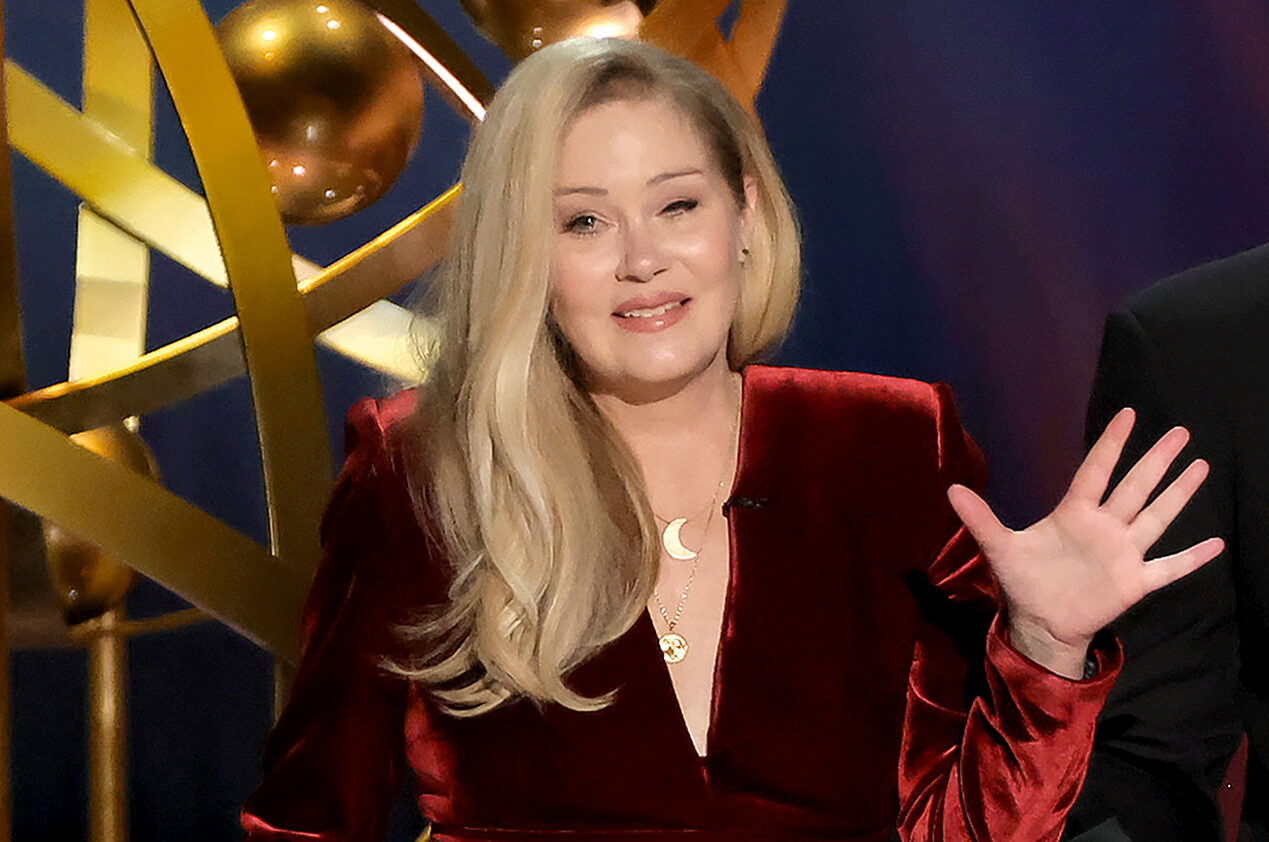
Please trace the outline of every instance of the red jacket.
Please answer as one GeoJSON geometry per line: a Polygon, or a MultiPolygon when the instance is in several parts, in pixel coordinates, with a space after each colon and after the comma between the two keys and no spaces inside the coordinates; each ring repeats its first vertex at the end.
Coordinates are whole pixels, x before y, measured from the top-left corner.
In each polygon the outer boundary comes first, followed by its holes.
{"type": "Polygon", "coordinates": [[[728,515],[732,554],[706,758],[698,757],[687,731],[648,615],[569,676],[571,684],[588,695],[618,689],[613,705],[590,714],[518,701],[476,718],[456,719],[439,713],[424,689],[383,673],[377,661],[395,648],[391,625],[445,594],[444,567],[416,521],[406,481],[415,458],[412,392],[356,405],[349,416],[349,454],[322,529],[326,556],[307,606],[303,660],[290,703],[268,742],[265,780],[243,810],[250,839],[381,839],[402,770],[412,768],[420,808],[441,840],[608,839],[891,839],[897,827],[905,840],[1056,841],[1086,772],[1096,717],[1121,663],[1117,645],[1099,653],[1100,671],[1090,681],[1069,681],[1030,662],[1006,645],[995,622],[994,580],[944,498],[953,481],[981,488],[984,468],[944,386],[869,375],[752,366],[745,371],[738,474],[728,515]]]}

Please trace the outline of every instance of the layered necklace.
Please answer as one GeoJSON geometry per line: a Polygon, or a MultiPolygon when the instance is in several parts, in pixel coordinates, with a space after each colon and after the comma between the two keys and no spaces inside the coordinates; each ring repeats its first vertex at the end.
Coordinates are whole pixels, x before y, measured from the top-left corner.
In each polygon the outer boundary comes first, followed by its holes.
{"type": "Polygon", "coordinates": [[[701,540],[703,544],[708,537],[718,506],[720,496],[725,486],[731,464],[730,455],[736,452],[736,437],[739,425],[740,411],[738,407],[733,417],[733,423],[729,438],[729,449],[725,458],[723,472],[706,509],[692,517],[665,518],[654,512],[656,519],[665,524],[661,533],[662,550],[673,559],[692,562],[692,566],[673,613],[668,612],[655,585],[653,591],[654,601],[666,626],[666,632],[658,637],[659,646],[666,663],[673,664],[681,662],[688,653],[688,642],[681,633],[675,632],[700,564],[700,552],[691,550],[682,544],[680,533],[683,526],[708,512],[701,540]]]}

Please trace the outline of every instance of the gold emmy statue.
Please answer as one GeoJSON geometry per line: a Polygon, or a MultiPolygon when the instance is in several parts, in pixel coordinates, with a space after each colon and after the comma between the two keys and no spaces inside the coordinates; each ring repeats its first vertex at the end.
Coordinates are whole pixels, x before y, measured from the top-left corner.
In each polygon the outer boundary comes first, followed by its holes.
{"type": "MultiPolygon", "coordinates": [[[[43,519],[44,529],[9,531],[0,517],[0,584],[31,563],[45,564],[50,615],[33,626],[58,624],[63,643],[90,648],[92,839],[119,842],[126,837],[124,640],[214,618],[267,649],[279,663],[277,699],[282,700],[288,666],[297,659],[300,609],[319,555],[318,522],[332,479],[314,342],[406,383],[423,378],[405,343],[411,316],[386,298],[443,259],[459,184],[327,267],[292,253],[283,223],[319,224],[357,212],[383,194],[406,167],[420,134],[424,84],[470,121],[479,121],[494,87],[426,10],[427,0],[248,0],[213,28],[198,0],[84,0],[83,109],[73,107],[10,59],[3,63],[3,126],[9,146],[79,197],[82,203],[75,235],[75,299],[68,379],[37,391],[25,390],[8,157],[0,155],[0,499],[43,519]],[[267,498],[270,542],[265,547],[165,489],[139,434],[146,415],[244,375],[249,377],[267,498]],[[154,250],[232,293],[236,315],[159,348],[144,347],[151,254],[154,250]],[[199,195],[154,165],[152,155],[154,69],[162,74],[188,140],[204,192],[199,195]],[[166,586],[196,607],[163,617],[129,621],[121,606],[134,572],[166,586]]],[[[576,35],[642,37],[706,66],[752,109],[779,29],[786,0],[744,0],[726,37],[717,21],[734,3],[723,0],[461,0],[477,27],[516,61],[549,42],[576,35]]],[[[0,838],[10,838],[7,647],[0,668],[0,838]]],[[[11,621],[31,619],[0,612],[0,635],[11,621]]]]}

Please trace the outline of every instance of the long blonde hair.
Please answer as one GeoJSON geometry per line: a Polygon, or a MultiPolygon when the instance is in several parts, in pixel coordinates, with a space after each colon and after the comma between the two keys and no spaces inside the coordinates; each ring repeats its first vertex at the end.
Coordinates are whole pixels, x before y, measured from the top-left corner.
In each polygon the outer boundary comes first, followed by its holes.
{"type": "Polygon", "coordinates": [[[464,188],[450,253],[433,292],[441,324],[440,343],[418,414],[426,444],[416,505],[450,566],[448,601],[404,630],[417,658],[388,665],[396,672],[425,683],[440,706],[455,716],[477,715],[519,696],[587,711],[605,706],[613,695],[583,696],[566,685],[567,672],[632,627],[650,597],[658,572],[659,546],[639,467],[579,382],[568,344],[552,326],[548,303],[555,173],[563,133],[574,117],[602,101],[666,97],[683,110],[709,147],[739,204],[744,202],[744,179],[756,182],[758,202],[750,253],[728,348],[729,365],[737,370],[780,342],[795,311],[800,275],[799,241],[791,204],[759,126],[717,81],[695,65],[640,42],[576,38],[541,50],[513,70],[474,133],[462,173],[464,188]]]}

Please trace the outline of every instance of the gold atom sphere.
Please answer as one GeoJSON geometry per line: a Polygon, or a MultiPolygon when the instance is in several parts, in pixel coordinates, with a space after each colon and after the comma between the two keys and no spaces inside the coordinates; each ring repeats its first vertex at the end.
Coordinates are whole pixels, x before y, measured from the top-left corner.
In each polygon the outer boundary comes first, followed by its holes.
{"type": "Polygon", "coordinates": [[[357,0],[250,0],[227,15],[217,27],[218,40],[240,91],[263,156],[283,220],[295,224],[322,224],[353,214],[379,198],[395,182],[412,155],[420,135],[423,104],[423,83],[416,58],[380,21],[375,13],[357,0]]]}
{"type": "MultiPolygon", "coordinates": [[[[50,521],[45,521],[43,526],[49,574],[67,623],[71,625],[96,617],[119,604],[132,585],[135,575],[129,566],[105,553],[95,544],[50,521]]],[[[84,431],[70,437],[74,442],[99,456],[153,479],[158,479],[157,464],[150,450],[139,434],[121,424],[84,431]]]]}
{"type": "Polygon", "coordinates": [[[505,51],[512,60],[519,61],[544,45],[576,36],[613,37],[632,37],[636,35],[646,13],[655,4],[654,0],[515,0],[462,0],[462,4],[482,33],[505,51]]]}

